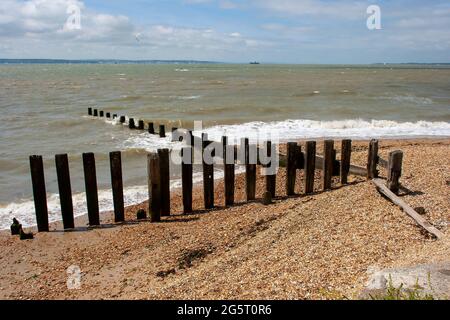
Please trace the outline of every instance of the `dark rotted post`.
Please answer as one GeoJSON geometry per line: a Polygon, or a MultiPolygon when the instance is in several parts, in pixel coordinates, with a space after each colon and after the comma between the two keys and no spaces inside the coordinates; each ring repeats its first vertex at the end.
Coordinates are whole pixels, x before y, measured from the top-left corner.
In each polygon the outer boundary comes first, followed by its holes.
{"type": "MultiPolygon", "coordinates": [[[[271,161],[266,167],[266,190],[268,193],[269,191],[272,196],[272,198],[275,198],[276,194],[276,174],[273,172],[269,172],[273,169],[268,168],[272,165],[271,161]]],[[[270,158],[272,155],[272,142],[267,140],[266,144],[266,148],[267,156],[270,158]]]]}
{"type": "Polygon", "coordinates": [[[94,117],[98,117],[98,110],[96,109],[93,110],[93,115],[94,117]]]}
{"type": "Polygon", "coordinates": [[[104,111],[101,110],[99,113],[100,117],[104,117],[104,111]]]}
{"type": "Polygon", "coordinates": [[[126,122],[126,117],[125,116],[121,116],[120,119],[120,123],[122,123],[122,124],[126,122]]]}
{"type": "Polygon", "coordinates": [[[160,170],[159,157],[158,153],[149,153],[148,158],[148,179],[149,201],[149,209],[151,220],[151,222],[159,222],[161,219],[161,187],[160,170]]]}
{"type": "Polygon", "coordinates": [[[69,169],[68,154],[55,155],[55,161],[57,174],[58,184],[60,199],[61,209],[64,229],[72,229],[75,227],[74,222],[73,203],[70,176],[69,169]]]}
{"type": "Polygon", "coordinates": [[[183,157],[182,166],[182,187],[183,201],[184,213],[187,214],[192,212],[192,205],[193,183],[193,176],[192,153],[192,147],[186,147],[182,149],[182,159],[183,157]]]}
{"type": "Polygon", "coordinates": [[[223,153],[224,172],[225,200],[225,206],[231,206],[234,204],[235,186],[235,165],[234,156],[231,156],[230,153],[234,148],[234,146],[228,146],[228,137],[224,136],[222,137],[223,153]]]}
{"type": "Polygon", "coordinates": [[[204,197],[204,201],[205,209],[212,209],[214,206],[214,164],[209,164],[205,162],[204,155],[205,150],[212,142],[207,140],[203,140],[202,144],[203,156],[203,177],[204,197]]]}
{"type": "Polygon", "coordinates": [[[323,169],[323,190],[327,190],[331,189],[332,181],[333,169],[334,163],[333,159],[334,151],[334,141],[332,140],[325,140],[324,143],[324,148],[323,169]]]}
{"type": "Polygon", "coordinates": [[[96,226],[100,225],[99,213],[98,192],[96,173],[95,158],[94,153],[83,153],[83,161],[86,195],[88,212],[89,226],[96,226]]]}
{"type": "MultiPolygon", "coordinates": [[[[245,174],[246,180],[246,197],[247,201],[250,201],[255,200],[256,194],[256,163],[250,163],[250,149],[249,140],[250,139],[246,138],[244,140],[245,156],[246,176],[245,174]]],[[[257,152],[257,148],[252,148],[253,152],[257,152]]],[[[256,157],[251,157],[253,158],[257,158],[257,154],[256,157]]]]}
{"type": "Polygon", "coordinates": [[[154,124],[155,123],[151,122],[149,123],[148,124],[148,132],[151,134],[155,134],[154,124]]]}
{"type": "Polygon", "coordinates": [[[160,168],[161,190],[161,216],[170,216],[171,211],[170,206],[170,164],[169,149],[159,149],[158,152],[160,163],[160,168]]]}
{"type": "Polygon", "coordinates": [[[140,130],[144,130],[144,121],[143,120],[139,120],[138,125],[138,129],[140,130]]]}
{"type": "Polygon", "coordinates": [[[106,118],[111,118],[111,115],[108,111],[106,114],[106,118]]]}
{"type": "Polygon", "coordinates": [[[316,158],[316,142],[314,141],[307,141],[306,143],[305,154],[305,168],[304,172],[305,180],[305,194],[309,194],[313,193],[314,189],[315,164],[316,158]]]}
{"type": "Polygon", "coordinates": [[[298,153],[299,149],[297,143],[293,142],[289,142],[287,145],[287,152],[286,175],[286,192],[288,196],[291,196],[295,194],[296,173],[297,171],[297,163],[298,153]]]}
{"type": "Polygon", "coordinates": [[[122,164],[121,157],[121,152],[117,151],[118,152],[110,152],[110,164],[111,178],[113,197],[114,210],[115,222],[121,222],[125,221],[124,199],[123,190],[122,164]]]}
{"type": "Polygon", "coordinates": [[[378,177],[378,172],[377,167],[379,160],[378,153],[379,145],[378,140],[373,139],[370,141],[368,154],[367,171],[367,178],[369,179],[373,179],[378,177]]]}
{"type": "Polygon", "coordinates": [[[132,118],[130,118],[129,121],[129,129],[136,129],[135,120],[132,118]]]}
{"type": "Polygon", "coordinates": [[[402,172],[403,152],[398,150],[397,150],[395,151],[394,151],[389,154],[387,174],[387,186],[392,192],[396,194],[398,193],[400,188],[400,184],[399,180],[401,176],[402,172]]]}
{"type": "Polygon", "coordinates": [[[115,119],[119,116],[117,114],[113,114],[112,118],[115,119]]]}
{"type": "Polygon", "coordinates": [[[347,140],[342,140],[341,149],[341,168],[340,172],[341,176],[341,184],[347,184],[348,182],[348,177],[350,169],[352,145],[352,140],[346,139],[347,140]]]}
{"type": "Polygon", "coordinates": [[[35,156],[30,156],[30,164],[33,192],[37,224],[39,232],[49,232],[48,215],[48,211],[46,193],[45,180],[43,162],[42,156],[33,155],[35,156]]]}
{"type": "Polygon", "coordinates": [[[159,135],[161,138],[165,138],[166,137],[165,130],[165,125],[161,124],[159,127],[159,135]]]}
{"type": "Polygon", "coordinates": [[[92,116],[92,109],[90,106],[88,109],[88,115],[91,116],[92,116]]]}

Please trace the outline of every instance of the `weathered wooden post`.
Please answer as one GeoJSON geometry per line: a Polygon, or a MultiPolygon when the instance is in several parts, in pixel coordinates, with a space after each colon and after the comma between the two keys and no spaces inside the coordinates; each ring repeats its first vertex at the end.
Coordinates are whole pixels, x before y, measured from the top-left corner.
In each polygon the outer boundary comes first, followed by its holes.
{"type": "Polygon", "coordinates": [[[340,174],[341,184],[347,184],[348,182],[348,175],[350,170],[352,145],[352,140],[347,139],[343,139],[345,140],[342,140],[341,149],[341,163],[340,174]]]}
{"type": "Polygon", "coordinates": [[[234,146],[228,146],[228,137],[224,136],[222,138],[223,153],[224,173],[224,179],[225,201],[225,206],[231,206],[234,204],[235,174],[235,168],[234,157],[230,156],[230,152],[234,146]]]}
{"type": "Polygon", "coordinates": [[[161,124],[159,127],[159,134],[160,138],[164,138],[166,137],[165,130],[165,125],[161,124]]]}
{"type": "Polygon", "coordinates": [[[332,140],[325,140],[324,143],[324,149],[323,170],[323,190],[327,190],[331,189],[332,181],[333,169],[334,163],[333,159],[334,149],[334,141],[332,140]]]}
{"type": "Polygon", "coordinates": [[[68,154],[55,155],[55,160],[57,175],[58,185],[60,198],[61,210],[63,222],[64,229],[72,229],[75,227],[74,222],[73,203],[70,176],[69,169],[68,154]]]}
{"type": "Polygon", "coordinates": [[[119,116],[117,114],[113,114],[112,118],[115,119],[119,116]]]}
{"type": "Polygon", "coordinates": [[[400,184],[399,180],[401,176],[402,172],[402,170],[403,152],[398,150],[392,152],[390,152],[389,156],[388,165],[387,186],[392,192],[396,194],[398,193],[400,188],[400,184]]]}
{"type": "Polygon", "coordinates": [[[90,106],[88,109],[88,115],[91,116],[92,116],[92,109],[90,106]]]}
{"type": "Polygon", "coordinates": [[[295,194],[295,188],[297,168],[297,164],[298,152],[302,150],[300,149],[299,151],[298,144],[294,142],[289,142],[287,145],[287,152],[286,175],[286,192],[288,196],[296,195],[295,194]]]}
{"type": "MultiPolygon", "coordinates": [[[[272,197],[272,199],[275,198],[276,194],[276,176],[277,175],[272,172],[268,172],[272,169],[269,168],[273,165],[271,162],[265,166],[266,172],[266,191],[271,193],[272,197]]],[[[267,140],[266,145],[266,153],[269,158],[272,156],[272,142],[267,140]]]]}
{"type": "Polygon", "coordinates": [[[104,111],[101,110],[99,113],[100,117],[104,117],[104,111]]]}
{"type": "Polygon", "coordinates": [[[43,161],[42,156],[34,155],[30,157],[30,164],[33,192],[37,225],[39,232],[49,232],[48,215],[48,210],[47,203],[44,170],[43,161]]]}
{"type": "Polygon", "coordinates": [[[304,172],[305,180],[305,194],[310,194],[314,192],[315,165],[316,159],[316,142],[314,141],[308,141],[306,142],[305,153],[305,174],[304,172]]]}
{"type": "Polygon", "coordinates": [[[205,149],[210,146],[212,142],[205,139],[202,143],[203,173],[204,200],[205,209],[210,209],[214,208],[214,163],[210,164],[206,163],[204,155],[205,155],[205,149]]]}
{"type": "Polygon", "coordinates": [[[154,124],[153,122],[149,122],[148,125],[148,130],[149,134],[155,134],[154,124]]]}
{"type": "Polygon", "coordinates": [[[106,118],[111,118],[111,115],[108,111],[106,114],[106,118]]]}
{"type": "Polygon", "coordinates": [[[125,221],[124,199],[123,192],[122,162],[121,161],[121,152],[117,151],[118,152],[110,152],[110,163],[111,179],[113,198],[114,210],[115,222],[121,222],[125,221]]]}
{"type": "MultiPolygon", "coordinates": [[[[256,196],[256,161],[251,161],[250,153],[258,152],[255,145],[249,146],[249,139],[245,137],[244,141],[245,155],[246,177],[246,197],[247,201],[251,201],[255,200],[256,196]],[[250,162],[255,162],[251,164],[250,162]]],[[[259,155],[255,154],[252,160],[256,160],[259,155]]]]}
{"type": "Polygon", "coordinates": [[[193,175],[192,152],[192,147],[186,147],[182,149],[182,187],[183,201],[184,213],[187,214],[192,212],[192,205],[193,183],[193,175]]]}
{"type": "Polygon", "coordinates": [[[132,118],[130,118],[129,121],[129,129],[136,129],[135,120],[132,118]]]}
{"type": "Polygon", "coordinates": [[[144,121],[143,120],[139,120],[138,125],[138,129],[140,130],[144,130],[144,121]]]}
{"type": "Polygon", "coordinates": [[[149,209],[151,222],[160,222],[161,218],[161,189],[160,168],[159,157],[158,153],[148,153],[148,179],[149,201],[149,209]]]}
{"type": "Polygon", "coordinates": [[[161,190],[161,216],[170,216],[171,212],[170,199],[170,164],[169,149],[159,149],[158,152],[160,163],[160,168],[161,190]]]}
{"type": "Polygon", "coordinates": [[[94,117],[98,117],[98,110],[96,109],[94,109],[93,117],[94,115],[94,117]]]}
{"type": "Polygon", "coordinates": [[[87,202],[89,225],[92,226],[96,226],[100,225],[99,213],[98,194],[97,181],[96,174],[95,157],[93,153],[83,153],[83,161],[85,184],[86,198],[87,202]]]}
{"type": "Polygon", "coordinates": [[[368,155],[367,169],[368,179],[373,179],[378,177],[378,172],[377,167],[379,159],[378,154],[379,144],[378,140],[373,139],[370,141],[368,155]]]}
{"type": "Polygon", "coordinates": [[[121,116],[120,119],[120,123],[122,123],[122,124],[126,122],[126,117],[125,116],[121,116]]]}

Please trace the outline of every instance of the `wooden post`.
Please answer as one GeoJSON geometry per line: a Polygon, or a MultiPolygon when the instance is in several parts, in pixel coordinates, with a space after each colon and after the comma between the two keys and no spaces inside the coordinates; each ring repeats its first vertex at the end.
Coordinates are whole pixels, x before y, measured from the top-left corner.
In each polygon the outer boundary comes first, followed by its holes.
{"type": "Polygon", "coordinates": [[[192,205],[193,183],[193,176],[192,153],[192,147],[186,147],[182,149],[182,155],[183,159],[182,164],[182,187],[183,201],[184,213],[187,214],[192,212],[192,205]],[[190,156],[190,159],[186,158],[190,156]]]}
{"type": "Polygon", "coordinates": [[[390,152],[389,157],[388,163],[387,182],[387,186],[393,193],[397,194],[399,190],[400,186],[399,178],[400,179],[402,172],[402,170],[403,152],[398,150],[396,151],[390,152]]]}
{"type": "Polygon", "coordinates": [[[314,192],[315,170],[316,147],[316,142],[314,141],[307,141],[306,143],[305,154],[305,170],[304,174],[305,178],[305,194],[310,194],[314,192]]]}
{"type": "Polygon", "coordinates": [[[130,118],[129,121],[129,129],[136,129],[136,127],[135,122],[133,118],[130,118]]]}
{"type": "Polygon", "coordinates": [[[350,170],[351,158],[352,144],[352,140],[351,140],[345,139],[347,140],[342,140],[341,151],[341,165],[340,174],[341,184],[347,184],[348,182],[348,175],[350,170]]]}
{"type": "Polygon", "coordinates": [[[92,109],[90,106],[88,109],[88,115],[91,116],[92,116],[92,109]]]}
{"type": "Polygon", "coordinates": [[[155,134],[154,125],[154,124],[155,123],[152,122],[148,123],[148,132],[151,134],[155,134]]]}
{"type": "Polygon", "coordinates": [[[374,139],[370,141],[369,148],[368,156],[367,169],[367,178],[369,179],[373,179],[378,177],[378,172],[377,168],[378,160],[378,150],[379,146],[378,140],[374,139]]]}
{"type": "Polygon", "coordinates": [[[170,168],[169,149],[159,149],[158,152],[160,163],[160,168],[161,190],[161,216],[170,216],[171,212],[170,199],[170,168]]]}
{"type": "Polygon", "coordinates": [[[69,169],[69,165],[68,158],[67,154],[55,155],[55,160],[57,175],[59,192],[60,198],[61,210],[63,222],[64,229],[72,229],[75,227],[74,222],[73,205],[71,185],[69,169]]]}
{"type": "Polygon", "coordinates": [[[334,141],[332,140],[325,140],[324,143],[324,149],[323,170],[323,190],[327,190],[331,189],[332,179],[334,160],[333,162],[334,145],[334,141]]]}
{"type": "Polygon", "coordinates": [[[122,123],[122,124],[126,122],[126,117],[125,116],[121,116],[120,119],[120,123],[122,123]]]}
{"type": "Polygon", "coordinates": [[[106,114],[106,118],[111,118],[111,115],[108,111],[106,114]]]}
{"type": "Polygon", "coordinates": [[[161,212],[161,191],[160,168],[159,157],[158,153],[148,153],[148,179],[149,201],[149,209],[151,222],[160,222],[161,212]]]}
{"type": "Polygon", "coordinates": [[[104,111],[101,110],[99,113],[100,117],[104,117],[104,111]]]}
{"type": "Polygon", "coordinates": [[[94,114],[93,115],[94,117],[98,117],[98,110],[96,109],[94,109],[94,114]]]}
{"type": "Polygon", "coordinates": [[[288,196],[291,196],[295,194],[295,187],[297,167],[297,163],[298,153],[299,149],[297,143],[293,142],[289,142],[287,145],[287,152],[286,175],[286,192],[288,196]]]}
{"type": "MultiPolygon", "coordinates": [[[[210,209],[214,208],[214,164],[207,164],[203,158],[203,177],[204,197],[204,201],[205,209],[210,209]]],[[[203,152],[211,143],[211,141],[203,140],[202,146],[203,152]]],[[[204,152],[201,153],[204,155],[204,152]]]]}
{"type": "Polygon", "coordinates": [[[159,135],[161,138],[165,138],[166,137],[165,132],[165,125],[161,124],[159,127],[159,135]]]}
{"type": "Polygon", "coordinates": [[[43,161],[42,156],[33,155],[35,156],[30,156],[30,164],[33,192],[37,225],[39,232],[49,232],[48,217],[48,211],[46,193],[45,181],[43,161]]]}
{"type": "Polygon", "coordinates": [[[138,125],[138,129],[140,130],[144,130],[144,121],[143,120],[139,120],[138,125]]]}
{"type": "Polygon", "coordinates": [[[87,205],[88,210],[89,226],[96,226],[100,225],[99,213],[98,194],[96,173],[95,158],[94,153],[83,153],[83,164],[84,170],[85,186],[87,205]]]}
{"type": "Polygon", "coordinates": [[[113,197],[114,209],[115,222],[121,222],[125,221],[124,199],[123,192],[122,164],[121,159],[121,152],[110,152],[110,162],[111,180],[113,197]]]}
{"type": "Polygon", "coordinates": [[[115,119],[119,116],[117,114],[113,114],[112,118],[115,119]]]}
{"type": "MultiPolygon", "coordinates": [[[[255,200],[256,194],[256,164],[250,164],[250,150],[249,139],[245,137],[244,142],[245,154],[246,176],[246,197],[247,201],[251,201],[255,200]]],[[[252,150],[257,151],[256,147],[252,150]]],[[[257,154],[256,157],[257,159],[257,154]]]]}
{"type": "MultiPolygon", "coordinates": [[[[266,172],[266,187],[266,191],[271,193],[273,199],[276,195],[276,174],[267,174],[269,172],[266,172]]],[[[270,157],[272,156],[272,142],[267,140],[266,144],[266,148],[267,156],[270,157]]],[[[268,170],[271,165],[271,163],[270,163],[266,166],[266,170],[268,170]]]]}
{"type": "Polygon", "coordinates": [[[223,152],[224,174],[225,206],[231,206],[234,204],[235,174],[235,166],[234,161],[227,161],[227,154],[229,150],[228,141],[228,137],[222,137],[223,152]]]}

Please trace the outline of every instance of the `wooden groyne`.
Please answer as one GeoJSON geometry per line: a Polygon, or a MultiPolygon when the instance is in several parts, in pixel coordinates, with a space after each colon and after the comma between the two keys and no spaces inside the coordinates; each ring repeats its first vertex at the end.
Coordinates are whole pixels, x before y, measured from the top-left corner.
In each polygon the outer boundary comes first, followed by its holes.
{"type": "MultiPolygon", "coordinates": [[[[315,176],[316,170],[321,172],[323,191],[331,190],[334,186],[332,177],[339,177],[341,185],[346,185],[350,174],[365,177],[369,180],[373,180],[380,192],[402,207],[404,203],[395,198],[399,190],[402,168],[403,152],[397,150],[390,153],[387,161],[378,155],[378,140],[371,140],[369,144],[366,168],[351,164],[352,141],[344,138],[341,142],[341,155],[338,161],[334,140],[323,140],[323,155],[317,155],[317,141],[306,141],[304,148],[296,142],[287,143],[287,154],[279,154],[279,167],[286,167],[285,196],[294,196],[297,174],[297,170],[304,170],[304,195],[314,193],[315,176]],[[379,167],[387,169],[387,180],[383,183],[379,178],[379,167]]],[[[256,170],[261,161],[258,155],[264,154],[269,157],[277,150],[270,140],[263,144],[263,153],[257,145],[249,144],[249,138],[243,138],[239,146],[228,144],[228,137],[223,136],[220,143],[221,155],[212,154],[213,158],[223,161],[224,175],[224,206],[231,206],[235,205],[235,168],[236,164],[245,166],[246,202],[254,201],[256,193],[256,170]]],[[[168,149],[161,149],[148,154],[147,167],[150,221],[159,222],[161,218],[172,214],[170,203],[170,156],[173,151],[168,149]]],[[[42,156],[30,156],[30,164],[37,223],[39,232],[49,231],[47,203],[42,156]]],[[[74,229],[74,222],[69,167],[66,153],[55,157],[64,229],[74,229]]],[[[89,226],[96,226],[100,224],[95,155],[91,153],[83,153],[83,163],[89,226]]],[[[110,152],[111,187],[114,206],[114,219],[116,223],[125,222],[121,151],[110,152]]],[[[181,174],[182,184],[183,214],[192,213],[193,175],[193,161],[195,149],[194,138],[191,142],[182,148],[181,174]]],[[[204,158],[202,162],[203,176],[204,210],[214,209],[214,164],[206,163],[204,158]]],[[[269,169],[271,163],[264,163],[263,167],[265,172],[265,192],[272,197],[276,197],[276,172],[269,169]]],[[[408,206],[407,213],[429,232],[439,239],[442,235],[437,229],[417,218],[408,206]]],[[[201,151],[217,150],[217,142],[210,141],[205,133],[200,139],[201,151]]],[[[133,130],[145,130],[144,121],[139,120],[137,127],[133,118],[130,118],[128,127],[133,130]]],[[[160,124],[158,134],[162,137],[166,137],[164,125],[160,124]]],[[[105,114],[95,109],[89,108],[88,115],[105,114]]],[[[154,123],[148,123],[148,132],[154,135],[154,123]]],[[[112,115],[119,119],[121,123],[125,123],[125,116],[112,115]]],[[[186,130],[192,139],[192,131],[186,130]]],[[[173,128],[172,134],[176,132],[177,128],[173,128]]]]}

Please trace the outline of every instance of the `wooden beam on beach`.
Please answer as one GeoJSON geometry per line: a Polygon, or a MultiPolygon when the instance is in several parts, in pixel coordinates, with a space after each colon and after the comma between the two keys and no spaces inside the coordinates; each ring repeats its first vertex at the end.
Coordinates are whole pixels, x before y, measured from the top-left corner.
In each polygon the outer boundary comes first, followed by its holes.
{"type": "Polygon", "coordinates": [[[304,174],[305,184],[304,189],[305,187],[305,194],[310,194],[314,192],[314,178],[315,174],[316,156],[316,142],[314,141],[308,141],[306,142],[305,153],[305,170],[304,174]]]}
{"type": "Polygon", "coordinates": [[[138,125],[138,129],[140,130],[144,130],[144,121],[143,120],[139,120],[138,125]]]}
{"type": "Polygon", "coordinates": [[[385,184],[384,180],[376,178],[371,181],[377,186],[377,190],[399,207],[407,214],[413,219],[423,228],[438,239],[441,239],[444,235],[443,233],[427,221],[411,207],[407,204],[390,190],[385,184]]]}
{"type": "Polygon", "coordinates": [[[45,183],[44,169],[42,156],[34,155],[30,157],[30,167],[34,200],[36,217],[38,232],[49,232],[47,199],[45,183]]]}
{"type": "Polygon", "coordinates": [[[160,222],[161,218],[161,190],[160,167],[159,157],[158,153],[149,153],[147,161],[148,163],[148,181],[149,203],[149,208],[150,218],[151,222],[160,222]]]}
{"type": "Polygon", "coordinates": [[[246,181],[246,197],[247,201],[251,201],[255,200],[256,196],[256,171],[257,167],[256,162],[258,161],[250,161],[255,159],[250,158],[251,152],[256,158],[258,157],[256,153],[257,151],[256,145],[249,145],[249,139],[245,137],[244,142],[245,153],[245,157],[246,175],[245,173],[246,181]]]}
{"type": "Polygon", "coordinates": [[[322,172],[323,184],[323,190],[327,190],[331,189],[332,183],[332,179],[334,163],[333,159],[334,147],[334,141],[332,140],[325,140],[324,143],[324,149],[323,168],[322,172]]]}
{"type": "Polygon", "coordinates": [[[161,124],[159,127],[159,134],[160,138],[164,138],[166,137],[165,130],[165,125],[161,124]]]}
{"type": "Polygon", "coordinates": [[[352,144],[352,140],[347,139],[343,139],[341,143],[341,151],[340,172],[340,176],[341,184],[347,184],[348,182],[348,176],[350,171],[351,159],[352,144]]]}
{"type": "Polygon", "coordinates": [[[129,121],[129,125],[128,123],[129,129],[136,129],[135,121],[134,118],[130,118],[129,121]]]}
{"type": "Polygon", "coordinates": [[[286,194],[289,196],[295,195],[295,188],[297,169],[298,155],[299,147],[296,142],[289,142],[287,145],[287,152],[286,175],[286,194]]]}
{"type": "Polygon", "coordinates": [[[91,226],[96,226],[100,225],[99,212],[98,193],[96,173],[95,158],[94,153],[83,153],[83,161],[85,184],[86,197],[87,203],[89,224],[91,226]]]}
{"type": "MultiPolygon", "coordinates": [[[[266,174],[266,191],[271,193],[270,194],[272,195],[272,199],[275,198],[276,194],[276,173],[275,168],[272,167],[273,164],[270,162],[265,166],[266,174]]],[[[266,153],[269,158],[271,158],[273,152],[272,147],[272,142],[270,141],[266,141],[266,153]]]]}
{"type": "Polygon", "coordinates": [[[148,133],[151,134],[155,134],[154,124],[153,122],[149,122],[148,125],[148,133]]]}
{"type": "Polygon", "coordinates": [[[210,209],[214,208],[214,164],[206,164],[204,157],[204,151],[207,147],[211,145],[212,142],[205,139],[202,143],[203,155],[203,161],[202,159],[203,167],[203,179],[204,199],[204,203],[205,209],[210,209]]]}
{"type": "Polygon", "coordinates": [[[387,186],[392,192],[396,194],[398,193],[400,188],[400,184],[399,180],[401,176],[402,172],[402,170],[403,152],[398,150],[392,152],[390,152],[389,157],[387,175],[387,186]]]}
{"type": "Polygon", "coordinates": [[[122,164],[121,158],[121,151],[115,152],[110,152],[110,161],[111,181],[113,198],[115,222],[121,222],[125,221],[124,199],[123,190],[122,164]]]}
{"type": "Polygon", "coordinates": [[[88,109],[88,115],[91,116],[92,116],[93,112],[92,114],[92,109],[90,106],[88,109]]]}
{"type": "Polygon", "coordinates": [[[169,149],[159,149],[158,152],[160,163],[160,168],[161,190],[161,216],[170,216],[171,212],[170,199],[170,164],[169,149]]]}
{"type": "Polygon", "coordinates": [[[192,162],[193,152],[192,147],[186,147],[182,149],[182,188],[183,202],[184,214],[192,213],[193,209],[192,207],[193,189],[193,166],[192,162]]]}
{"type": "Polygon", "coordinates": [[[230,157],[230,153],[235,147],[228,145],[228,137],[224,136],[222,138],[223,153],[224,173],[224,179],[225,201],[225,206],[231,206],[234,204],[235,188],[235,170],[234,157],[230,157]]]}
{"type": "Polygon", "coordinates": [[[374,139],[372,139],[369,144],[368,158],[367,165],[367,178],[369,179],[373,179],[378,177],[378,173],[377,166],[379,158],[378,155],[379,144],[378,140],[374,139]]]}
{"type": "Polygon", "coordinates": [[[69,166],[68,155],[66,154],[55,155],[55,161],[57,176],[62,216],[64,229],[72,229],[75,227],[74,222],[74,218],[73,205],[71,183],[70,179],[69,166]]]}

